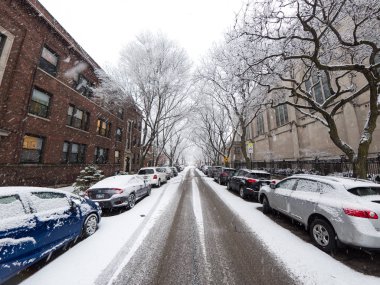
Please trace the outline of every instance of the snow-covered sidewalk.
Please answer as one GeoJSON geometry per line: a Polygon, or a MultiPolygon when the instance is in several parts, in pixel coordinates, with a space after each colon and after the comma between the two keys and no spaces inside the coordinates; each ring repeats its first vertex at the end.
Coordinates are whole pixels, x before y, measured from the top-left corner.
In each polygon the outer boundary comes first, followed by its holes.
{"type": "Polygon", "coordinates": [[[350,268],[320,250],[311,244],[304,241],[296,236],[288,230],[275,223],[258,209],[262,205],[255,203],[249,203],[227,190],[226,186],[222,186],[216,183],[210,178],[204,176],[202,172],[198,171],[202,178],[229,207],[233,211],[247,224],[255,235],[262,241],[278,260],[287,268],[289,272],[299,280],[301,284],[333,284],[358,285],[356,284],[376,285],[380,284],[380,278],[365,275],[350,268]]]}
{"type": "MultiPolygon", "coordinates": [[[[110,263],[115,263],[115,258],[120,258],[120,262],[128,262],[127,258],[132,255],[149,231],[152,226],[164,211],[174,196],[182,179],[186,174],[187,169],[178,176],[172,179],[166,184],[158,188],[153,188],[150,196],[146,197],[137,203],[134,208],[123,213],[108,217],[102,217],[98,231],[92,236],[80,242],[66,252],[55,259],[23,282],[20,284],[27,285],[31,285],[52,284],[56,285],[79,284],[88,285],[95,284],[97,279],[107,268],[110,263]],[[124,252],[126,256],[120,256],[120,252],[124,252]]],[[[70,191],[70,187],[64,190],[70,191]]]]}

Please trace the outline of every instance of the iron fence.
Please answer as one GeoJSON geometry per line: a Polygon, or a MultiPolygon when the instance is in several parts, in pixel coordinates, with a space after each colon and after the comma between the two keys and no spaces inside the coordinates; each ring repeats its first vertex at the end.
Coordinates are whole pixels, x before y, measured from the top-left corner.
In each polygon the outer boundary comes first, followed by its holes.
{"type": "MultiPolygon", "coordinates": [[[[316,174],[323,175],[336,174],[349,177],[352,176],[353,170],[352,163],[343,158],[341,159],[336,159],[322,160],[318,159],[312,160],[289,160],[273,161],[275,160],[267,161],[252,161],[247,167],[246,163],[236,161],[232,163],[232,167],[238,169],[242,168],[259,169],[265,170],[275,175],[282,176],[287,176],[295,174],[304,173],[316,174]]],[[[380,179],[380,158],[368,158],[368,177],[373,179],[378,175],[380,179]]]]}

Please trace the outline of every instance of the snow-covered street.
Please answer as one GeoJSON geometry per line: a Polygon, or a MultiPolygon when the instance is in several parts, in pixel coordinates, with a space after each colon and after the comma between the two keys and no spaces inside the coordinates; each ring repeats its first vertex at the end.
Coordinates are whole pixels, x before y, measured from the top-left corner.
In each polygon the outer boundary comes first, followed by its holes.
{"type": "MultiPolygon", "coordinates": [[[[57,285],[64,284],[188,284],[251,284],[255,283],[289,284],[379,284],[380,278],[359,272],[354,266],[349,267],[338,259],[323,252],[301,237],[262,213],[261,204],[244,200],[224,186],[219,185],[199,171],[193,168],[188,168],[178,176],[159,188],[154,188],[151,195],[140,201],[133,209],[119,213],[106,213],[100,222],[98,231],[92,236],[80,242],[48,263],[31,275],[25,272],[21,276],[21,284],[53,284],[57,285]]],[[[371,259],[368,255],[367,265],[370,269],[370,263],[378,264],[378,258],[371,259]]],[[[5,284],[15,284],[20,282],[20,278],[16,278],[5,284]]]]}

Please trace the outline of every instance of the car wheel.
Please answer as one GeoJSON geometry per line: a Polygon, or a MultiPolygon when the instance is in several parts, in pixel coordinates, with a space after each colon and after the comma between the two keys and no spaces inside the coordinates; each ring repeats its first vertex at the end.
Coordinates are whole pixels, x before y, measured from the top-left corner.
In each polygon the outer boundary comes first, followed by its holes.
{"type": "Polygon", "coordinates": [[[218,180],[218,184],[222,185],[222,182],[220,178],[218,180]]]}
{"type": "Polygon", "coordinates": [[[322,250],[329,253],[333,251],[336,247],[336,236],[335,232],[333,228],[326,220],[316,218],[311,224],[310,229],[310,234],[313,241],[316,246],[322,250]]]}
{"type": "Polygon", "coordinates": [[[161,180],[159,179],[157,183],[157,187],[160,187],[161,185],[161,180]]]}
{"type": "Polygon", "coordinates": [[[231,190],[231,187],[230,182],[227,182],[227,190],[231,190]]]}
{"type": "Polygon", "coordinates": [[[86,238],[94,234],[97,228],[98,222],[98,216],[97,218],[96,214],[90,214],[86,219],[84,223],[82,232],[82,236],[86,238]]]}
{"type": "Polygon", "coordinates": [[[264,194],[262,201],[263,208],[263,212],[264,214],[268,214],[271,210],[271,208],[269,204],[269,202],[266,196],[264,194]]]}
{"type": "Polygon", "coordinates": [[[240,186],[240,188],[239,192],[240,196],[242,199],[246,199],[246,195],[244,191],[244,187],[242,186],[240,186]]]}
{"type": "Polygon", "coordinates": [[[129,209],[132,209],[135,205],[136,198],[134,193],[131,193],[128,198],[128,205],[129,209]]]}
{"type": "Polygon", "coordinates": [[[150,196],[151,192],[151,188],[149,187],[147,191],[147,196],[150,196]]]}

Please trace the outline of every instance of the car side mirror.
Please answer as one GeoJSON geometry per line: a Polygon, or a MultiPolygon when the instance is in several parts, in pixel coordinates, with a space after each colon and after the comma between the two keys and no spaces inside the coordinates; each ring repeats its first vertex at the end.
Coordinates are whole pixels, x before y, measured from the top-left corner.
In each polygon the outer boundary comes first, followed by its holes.
{"type": "Polygon", "coordinates": [[[271,190],[272,189],[276,189],[276,184],[272,183],[270,185],[271,190]]]}

